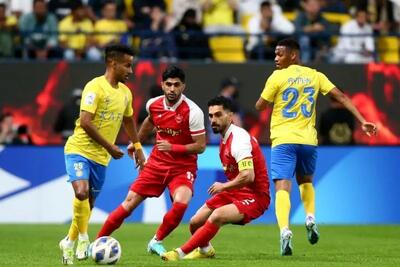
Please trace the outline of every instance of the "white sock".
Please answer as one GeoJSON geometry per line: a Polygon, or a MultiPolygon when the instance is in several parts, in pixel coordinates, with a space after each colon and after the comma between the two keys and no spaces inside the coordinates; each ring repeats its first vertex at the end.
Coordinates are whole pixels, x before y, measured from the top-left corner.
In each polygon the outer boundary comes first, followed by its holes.
{"type": "Polygon", "coordinates": [[[89,241],[89,237],[87,233],[81,234],[80,232],[79,234],[79,240],[88,241],[89,241]]]}
{"type": "Polygon", "coordinates": [[[176,252],[178,252],[179,256],[181,259],[187,255],[180,249],[182,248],[178,248],[177,247],[176,252]]]}
{"type": "Polygon", "coordinates": [[[156,235],[154,235],[154,238],[153,236],[152,241],[157,242],[155,243],[160,243],[163,241],[158,240],[156,237],[156,235]]]}
{"type": "Polygon", "coordinates": [[[212,247],[210,243],[208,245],[204,247],[200,247],[199,250],[200,248],[200,253],[204,254],[208,253],[211,249],[211,247],[212,247]]]}
{"type": "Polygon", "coordinates": [[[287,232],[289,232],[287,231],[291,232],[288,227],[283,227],[285,228],[282,228],[280,232],[281,236],[287,232]]]}
{"type": "Polygon", "coordinates": [[[73,248],[75,243],[75,241],[70,240],[68,237],[68,236],[64,239],[65,241],[65,243],[66,247],[71,248],[73,248]]]}

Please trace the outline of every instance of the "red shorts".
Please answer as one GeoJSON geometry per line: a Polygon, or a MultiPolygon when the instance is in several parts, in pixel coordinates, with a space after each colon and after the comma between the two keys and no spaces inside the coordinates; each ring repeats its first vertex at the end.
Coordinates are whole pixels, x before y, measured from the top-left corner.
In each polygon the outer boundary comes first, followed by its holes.
{"type": "Polygon", "coordinates": [[[206,202],[207,207],[213,210],[226,205],[230,204],[234,204],[238,209],[240,213],[244,215],[243,220],[239,224],[246,224],[255,219],[259,217],[268,209],[270,202],[270,197],[266,194],[253,194],[248,192],[232,191],[225,191],[217,194],[208,200],[206,202]]]}
{"type": "Polygon", "coordinates": [[[131,184],[130,190],[135,192],[140,195],[146,197],[159,197],[164,191],[167,186],[172,197],[174,192],[178,187],[182,186],[186,186],[190,188],[193,193],[193,186],[196,176],[196,170],[182,168],[177,170],[172,168],[166,169],[161,168],[150,164],[151,165],[146,164],[145,168],[140,172],[136,180],[131,184]]]}

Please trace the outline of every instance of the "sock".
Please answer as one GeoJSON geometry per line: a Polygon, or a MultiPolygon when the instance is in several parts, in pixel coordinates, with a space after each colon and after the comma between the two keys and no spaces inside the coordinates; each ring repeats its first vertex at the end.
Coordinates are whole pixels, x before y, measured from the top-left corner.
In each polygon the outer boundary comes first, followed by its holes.
{"type": "Polygon", "coordinates": [[[79,236],[79,238],[77,239],[82,240],[89,241],[89,237],[87,233],[83,234],[80,233],[79,236]]]}
{"type": "MultiPolygon", "coordinates": [[[[191,224],[190,223],[189,229],[192,235],[200,228],[201,228],[202,225],[196,224],[197,225],[191,224]]],[[[200,250],[205,253],[208,252],[209,247],[210,249],[210,245],[208,242],[205,244],[200,244],[200,250]],[[204,248],[204,250],[208,250],[206,251],[201,250],[204,248]]]]}
{"type": "Polygon", "coordinates": [[[299,186],[300,194],[307,216],[310,216],[314,218],[315,210],[315,192],[312,183],[304,183],[300,185],[299,186]]]}
{"type": "Polygon", "coordinates": [[[172,207],[165,215],[162,223],[159,227],[156,233],[156,239],[160,241],[161,241],[167,236],[178,226],[181,221],[185,211],[187,207],[187,204],[176,202],[175,204],[174,202],[172,207]]]}
{"type": "Polygon", "coordinates": [[[186,254],[192,251],[196,248],[201,246],[201,244],[208,244],[211,239],[216,235],[220,227],[220,226],[214,224],[209,221],[207,221],[204,225],[195,232],[192,236],[184,245],[180,247],[182,251],[186,254]]]}
{"type": "Polygon", "coordinates": [[[126,210],[125,209],[121,204],[119,207],[115,209],[112,213],[110,213],[102,227],[100,231],[98,232],[97,237],[98,238],[102,236],[109,236],[113,232],[120,227],[125,218],[129,216],[130,212],[126,210]]]}
{"type": "Polygon", "coordinates": [[[277,221],[281,232],[284,228],[288,228],[289,224],[289,220],[290,208],[291,206],[289,192],[288,192],[284,190],[278,190],[276,193],[275,205],[275,209],[277,221]]]}
{"type": "Polygon", "coordinates": [[[69,236],[66,236],[64,239],[66,247],[71,248],[73,248],[75,243],[76,242],[71,240],[70,241],[69,236]]]}
{"type": "Polygon", "coordinates": [[[89,199],[86,199],[82,201],[76,198],[74,198],[73,203],[73,216],[71,224],[68,235],[69,236],[69,240],[74,241],[78,238],[78,233],[86,234],[88,229],[88,225],[90,214],[90,208],[89,199]]]}
{"type": "Polygon", "coordinates": [[[179,258],[181,259],[185,257],[186,255],[187,254],[183,252],[181,248],[177,248],[175,251],[179,254],[179,258]]]}
{"type": "Polygon", "coordinates": [[[212,247],[210,243],[209,243],[205,246],[200,246],[199,248],[201,253],[205,254],[210,251],[211,247],[212,247]]]}

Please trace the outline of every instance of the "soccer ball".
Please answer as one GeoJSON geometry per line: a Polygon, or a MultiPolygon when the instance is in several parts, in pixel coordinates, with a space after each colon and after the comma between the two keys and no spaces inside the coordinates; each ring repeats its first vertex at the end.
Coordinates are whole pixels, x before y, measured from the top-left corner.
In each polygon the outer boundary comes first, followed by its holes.
{"type": "Polygon", "coordinates": [[[121,256],[121,248],[120,244],[117,240],[112,237],[108,236],[104,236],[97,239],[92,243],[90,245],[88,251],[89,251],[89,255],[97,264],[104,265],[109,265],[116,264],[119,260],[121,256]]]}

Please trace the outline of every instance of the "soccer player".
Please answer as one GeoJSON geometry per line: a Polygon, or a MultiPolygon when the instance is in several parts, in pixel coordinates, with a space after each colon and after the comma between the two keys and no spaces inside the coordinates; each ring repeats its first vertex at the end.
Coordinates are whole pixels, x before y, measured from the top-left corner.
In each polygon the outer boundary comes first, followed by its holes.
{"type": "Polygon", "coordinates": [[[164,94],[149,100],[146,105],[149,116],[144,120],[139,132],[139,140],[143,140],[155,127],[156,131],[156,143],[143,170],[132,184],[126,198],[119,207],[114,210],[108,217],[97,236],[108,236],[119,227],[123,222],[142,201],[148,197],[159,197],[167,187],[173,201],[171,209],[166,213],[161,224],[153,237],[148,244],[147,251],[160,255],[166,251],[162,244],[163,240],[178,226],[193,195],[193,184],[196,178],[197,166],[197,155],[205,150],[206,141],[203,112],[195,103],[182,94],[185,88],[185,74],[183,70],[175,66],[170,66],[163,72],[161,84],[164,94]]]}
{"type": "Polygon", "coordinates": [[[73,188],[75,196],[73,203],[73,217],[68,234],[59,244],[62,254],[62,264],[73,264],[74,254],[73,250],[75,241],[78,239],[76,254],[78,260],[86,259],[89,242],[87,231],[91,210],[104,182],[106,169],[111,157],[118,159],[124,155],[123,151],[114,144],[122,124],[135,148],[135,157],[137,165],[143,168],[145,159],[138,136],[135,123],[133,118],[132,97],[130,89],[122,83],[127,81],[132,71],[132,65],[134,54],[130,48],[122,45],[112,45],[105,48],[105,56],[106,70],[104,75],[93,79],[87,83],[83,91],[80,109],[80,116],[76,122],[76,126],[73,134],[68,140],[65,146],[65,154],[66,170],[73,188]]]}
{"type": "Polygon", "coordinates": [[[191,219],[190,225],[190,229],[192,236],[184,245],[177,249],[167,252],[162,255],[162,260],[173,261],[183,259],[209,258],[215,256],[215,249],[211,246],[210,241],[217,233],[222,225],[230,223],[243,225],[261,216],[268,207],[270,202],[269,185],[266,163],[262,152],[255,138],[249,135],[247,131],[237,126],[232,123],[233,109],[232,101],[222,96],[218,96],[208,102],[208,109],[212,130],[216,133],[221,133],[220,154],[220,158],[228,181],[224,183],[216,182],[207,190],[212,196],[197,212],[191,219]]]}
{"type": "Polygon", "coordinates": [[[280,229],[281,255],[292,255],[292,233],[289,226],[291,179],[296,175],[296,179],[299,186],[301,198],[306,212],[306,218],[305,223],[308,239],[311,244],[318,243],[319,234],[315,219],[315,195],[312,183],[317,156],[317,133],[315,127],[315,109],[318,93],[328,94],[342,104],[360,121],[363,130],[368,136],[376,134],[377,129],[375,124],[366,121],[352,103],[350,99],[331,83],[325,75],[313,69],[299,65],[299,45],[294,39],[284,39],[279,42],[275,50],[275,62],[278,70],[274,71],[267,81],[259,99],[255,105],[257,110],[264,110],[268,104],[273,103],[273,108],[271,122],[271,138],[272,142],[271,159],[271,171],[276,191],[276,198],[275,205],[277,221],[280,229]]]}

